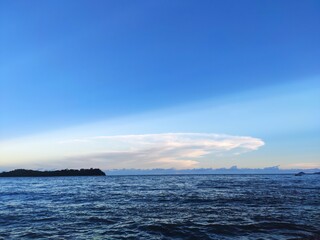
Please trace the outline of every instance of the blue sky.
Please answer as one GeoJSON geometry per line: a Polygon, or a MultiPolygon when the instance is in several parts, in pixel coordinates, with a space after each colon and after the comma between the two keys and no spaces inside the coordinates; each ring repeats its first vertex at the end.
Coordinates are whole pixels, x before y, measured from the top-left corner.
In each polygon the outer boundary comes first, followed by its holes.
{"type": "Polygon", "coordinates": [[[192,1],[34,1],[1,1],[0,8],[0,168],[20,166],[49,168],[64,165],[74,167],[95,165],[103,168],[128,167],[219,167],[236,165],[246,167],[260,167],[274,165],[286,167],[318,167],[320,163],[320,113],[320,1],[312,1],[192,1]],[[221,148],[221,143],[233,147],[221,148]],[[155,144],[163,147],[154,150],[155,144]],[[136,160],[127,163],[128,158],[136,160]],[[84,159],[81,163],[75,159],[84,159]]]}

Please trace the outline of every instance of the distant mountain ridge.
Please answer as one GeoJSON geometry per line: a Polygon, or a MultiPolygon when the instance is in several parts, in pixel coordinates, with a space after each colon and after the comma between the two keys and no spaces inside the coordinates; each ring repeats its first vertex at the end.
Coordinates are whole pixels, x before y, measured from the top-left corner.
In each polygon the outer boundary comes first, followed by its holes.
{"type": "Polygon", "coordinates": [[[0,177],[49,177],[70,176],[105,176],[105,173],[99,169],[95,169],[91,168],[89,169],[82,169],[78,170],[74,169],[66,169],[62,170],[46,171],[31,170],[23,169],[17,169],[12,171],[0,173],[0,177]]]}

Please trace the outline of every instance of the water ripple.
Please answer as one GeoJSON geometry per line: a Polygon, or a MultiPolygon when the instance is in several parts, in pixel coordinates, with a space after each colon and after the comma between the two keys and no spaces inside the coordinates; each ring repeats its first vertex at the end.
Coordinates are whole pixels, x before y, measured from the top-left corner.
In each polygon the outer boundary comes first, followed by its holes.
{"type": "Polygon", "coordinates": [[[131,176],[87,177],[31,178],[0,178],[0,239],[136,239],[217,239],[221,240],[236,239],[315,239],[320,235],[320,183],[319,175],[298,177],[287,175],[203,175],[193,176],[131,176]]]}

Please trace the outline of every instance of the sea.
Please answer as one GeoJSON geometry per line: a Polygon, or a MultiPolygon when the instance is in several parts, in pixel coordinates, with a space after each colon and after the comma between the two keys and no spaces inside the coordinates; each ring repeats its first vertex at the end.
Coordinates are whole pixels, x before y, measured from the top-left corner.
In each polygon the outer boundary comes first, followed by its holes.
{"type": "Polygon", "coordinates": [[[8,240],[13,239],[145,239],[215,239],[219,240],[242,239],[320,239],[320,175],[310,175],[301,176],[287,175],[167,175],[145,176],[110,176],[88,177],[56,177],[0,178],[0,239],[8,240]]]}

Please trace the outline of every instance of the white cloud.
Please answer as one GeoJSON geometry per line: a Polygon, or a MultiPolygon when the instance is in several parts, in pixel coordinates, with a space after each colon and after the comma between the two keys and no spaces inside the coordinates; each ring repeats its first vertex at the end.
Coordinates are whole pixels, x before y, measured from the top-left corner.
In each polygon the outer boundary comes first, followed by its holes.
{"type": "Polygon", "coordinates": [[[264,145],[264,143],[261,139],[243,136],[236,136],[208,133],[163,133],[158,134],[117,135],[113,136],[108,135],[87,137],[79,137],[75,138],[59,137],[54,138],[47,135],[40,137],[32,137],[18,140],[14,140],[0,143],[0,167],[13,168],[79,168],[98,167],[103,169],[126,168],[175,168],[180,169],[198,167],[207,167],[206,163],[214,161],[222,161],[229,158],[230,156],[235,158],[240,154],[255,150],[264,145]]]}
{"type": "Polygon", "coordinates": [[[105,169],[116,168],[166,168],[170,167],[181,168],[187,168],[198,167],[202,159],[207,158],[215,158],[215,156],[238,154],[256,150],[265,144],[261,139],[250,137],[205,133],[164,133],[162,134],[127,135],[109,136],[98,136],[82,139],[78,139],[61,141],[59,144],[72,146],[76,145],[83,150],[87,148],[88,152],[80,154],[74,153],[70,154],[61,160],[72,166],[69,167],[88,167],[89,165],[105,169]],[[92,145],[96,146],[95,151],[89,151],[92,145]]]}

